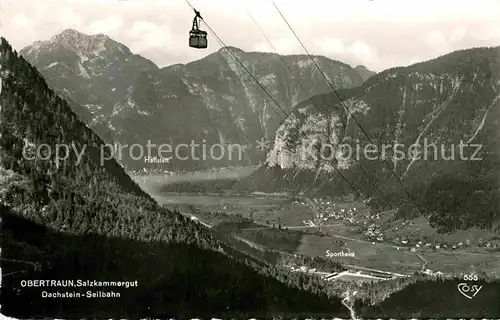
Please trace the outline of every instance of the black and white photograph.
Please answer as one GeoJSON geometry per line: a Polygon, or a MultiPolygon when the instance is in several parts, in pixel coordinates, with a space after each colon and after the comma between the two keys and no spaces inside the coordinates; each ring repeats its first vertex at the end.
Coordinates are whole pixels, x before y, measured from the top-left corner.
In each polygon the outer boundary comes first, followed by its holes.
{"type": "Polygon", "coordinates": [[[0,319],[488,319],[500,319],[500,0],[251,0],[0,0],[0,319]]]}

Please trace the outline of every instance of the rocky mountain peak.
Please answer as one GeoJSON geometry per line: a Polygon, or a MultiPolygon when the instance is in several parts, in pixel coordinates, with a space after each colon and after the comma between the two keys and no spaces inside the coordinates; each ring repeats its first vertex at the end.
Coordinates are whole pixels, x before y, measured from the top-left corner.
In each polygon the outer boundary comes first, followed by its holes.
{"type": "Polygon", "coordinates": [[[219,51],[220,52],[227,52],[225,51],[229,50],[234,53],[244,53],[244,50],[241,49],[236,47],[231,46],[227,46],[227,47],[220,48],[219,51]]]}
{"type": "Polygon", "coordinates": [[[127,47],[115,41],[103,34],[97,34],[91,35],[85,34],[73,29],[65,29],[60,33],[52,37],[48,40],[42,41],[37,41],[22,50],[21,54],[29,56],[33,59],[37,60],[41,53],[52,52],[63,49],[76,54],[80,59],[82,63],[88,60],[92,57],[104,57],[112,53],[117,52],[126,55],[130,55],[131,53],[127,47]]]}
{"type": "Polygon", "coordinates": [[[354,68],[354,70],[356,70],[358,72],[363,79],[363,81],[365,81],[372,76],[376,74],[376,72],[369,70],[366,66],[362,65],[359,65],[354,68]]]}
{"type": "MultiPolygon", "coordinates": [[[[316,66],[307,55],[287,55],[280,58],[276,53],[256,52],[247,52],[235,47],[223,48],[199,60],[184,64],[179,64],[159,69],[153,62],[138,55],[128,55],[110,51],[110,48],[126,47],[103,35],[86,35],[68,28],[54,37],[41,49],[37,43],[37,56],[23,54],[35,51],[32,46],[22,49],[21,54],[40,71],[52,86],[78,104],[88,109],[93,119],[86,122],[102,136],[111,131],[112,140],[126,143],[156,139],[162,141],[167,135],[172,141],[201,140],[248,145],[263,137],[273,141],[276,129],[283,119],[274,106],[248,73],[252,74],[284,110],[291,110],[295,104],[315,94],[330,92],[330,88],[316,66]],[[299,79],[301,84],[308,84],[304,87],[298,84],[299,79]],[[97,126],[107,128],[101,131],[97,126]],[[51,51],[51,46],[58,48],[51,51]]],[[[357,87],[363,83],[361,75],[349,65],[323,57],[314,56],[315,60],[331,83],[338,88],[357,87]]],[[[245,163],[262,161],[266,155],[252,149],[241,161],[245,163]]],[[[215,163],[193,161],[190,165],[199,166],[220,165],[220,161],[215,163]]],[[[129,165],[144,166],[138,162],[129,165]]],[[[234,164],[233,160],[228,159],[227,163],[234,164]]],[[[189,166],[184,160],[181,165],[189,166]]]]}
{"type": "Polygon", "coordinates": [[[74,29],[68,28],[66,29],[65,29],[60,33],[56,35],[54,35],[51,39],[57,40],[58,39],[83,39],[93,37],[86,34],[80,32],[74,29]]]}

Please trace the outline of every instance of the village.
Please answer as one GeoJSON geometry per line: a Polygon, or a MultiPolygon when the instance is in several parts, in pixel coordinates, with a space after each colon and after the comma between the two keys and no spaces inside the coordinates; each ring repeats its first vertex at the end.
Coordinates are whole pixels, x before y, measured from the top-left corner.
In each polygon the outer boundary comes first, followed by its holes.
{"type": "Polygon", "coordinates": [[[315,226],[328,225],[339,223],[356,228],[358,232],[365,240],[369,241],[374,245],[377,243],[385,243],[395,245],[397,249],[408,250],[412,252],[426,251],[451,250],[456,250],[466,248],[481,248],[495,249],[500,248],[500,242],[497,240],[491,240],[487,241],[480,238],[473,242],[466,238],[460,241],[455,242],[434,240],[422,238],[415,232],[409,233],[405,236],[398,235],[399,231],[406,229],[412,230],[416,228],[415,222],[408,220],[391,220],[378,214],[371,213],[361,201],[359,205],[354,205],[346,207],[345,202],[338,204],[330,199],[321,198],[317,199],[312,199],[313,204],[305,200],[294,200],[293,203],[311,207],[317,212],[317,217],[316,221],[308,220],[302,222],[308,226],[315,226]]]}

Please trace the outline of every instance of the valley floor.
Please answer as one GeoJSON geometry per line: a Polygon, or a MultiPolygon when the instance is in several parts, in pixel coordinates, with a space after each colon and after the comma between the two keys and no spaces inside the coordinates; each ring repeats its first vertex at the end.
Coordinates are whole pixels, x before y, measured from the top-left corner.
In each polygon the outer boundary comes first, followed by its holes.
{"type": "MultiPolygon", "coordinates": [[[[426,273],[430,276],[454,276],[470,272],[480,272],[496,278],[500,269],[500,245],[494,241],[494,235],[488,235],[484,232],[460,232],[445,237],[434,232],[423,218],[410,221],[393,221],[391,211],[383,214],[387,216],[376,216],[361,202],[350,202],[327,199],[294,198],[281,195],[252,194],[246,195],[184,194],[160,194],[153,191],[162,178],[158,176],[134,176],[134,179],[160,203],[193,217],[198,221],[210,227],[217,224],[207,213],[218,212],[228,215],[239,214],[254,221],[255,226],[242,229],[239,236],[250,241],[245,235],[255,238],[255,233],[268,232],[286,232],[295,234],[286,245],[269,241],[257,244],[277,250],[313,257],[325,257],[339,262],[358,272],[363,268],[372,269],[376,272],[388,272],[402,276],[409,276],[419,271],[426,273]]],[[[338,280],[346,279],[353,280],[360,278],[369,270],[363,269],[360,274],[337,276],[338,280]]],[[[184,177],[169,177],[168,180],[177,182],[184,177]]],[[[243,169],[247,175],[251,170],[243,169]]],[[[192,173],[188,179],[194,179],[192,173]]],[[[223,173],[225,177],[231,174],[223,173]]]]}
{"type": "MultiPolygon", "coordinates": [[[[409,284],[418,279],[426,281],[442,280],[453,281],[463,278],[463,274],[474,274],[485,280],[500,279],[500,244],[495,236],[480,230],[467,230],[444,236],[436,233],[424,218],[409,220],[395,220],[393,211],[375,214],[362,202],[320,198],[294,197],[281,194],[266,194],[262,193],[242,194],[175,193],[159,191],[162,185],[182,181],[182,177],[143,176],[133,176],[134,180],[160,204],[178,211],[208,228],[221,231],[256,251],[276,252],[291,258],[277,265],[292,272],[301,272],[316,275],[333,286],[354,319],[357,312],[354,301],[369,299],[370,304],[381,303],[390,297],[392,293],[398,292],[404,295],[403,290],[409,284]],[[300,256],[340,263],[343,271],[332,270],[329,265],[304,263],[300,256]]],[[[452,296],[457,294],[456,284],[439,289],[452,296]]],[[[190,175],[190,181],[197,175],[190,175]]]]}

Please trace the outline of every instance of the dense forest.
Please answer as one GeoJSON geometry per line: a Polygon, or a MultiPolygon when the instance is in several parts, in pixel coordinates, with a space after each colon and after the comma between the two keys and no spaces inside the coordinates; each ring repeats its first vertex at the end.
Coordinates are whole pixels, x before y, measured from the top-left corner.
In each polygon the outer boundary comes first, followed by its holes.
{"type": "Polygon", "coordinates": [[[453,318],[497,318],[500,313],[500,306],[498,302],[500,298],[500,281],[481,280],[473,284],[483,287],[474,299],[466,299],[457,289],[457,285],[463,281],[456,279],[443,279],[437,278],[431,279],[423,277],[416,277],[400,283],[389,282],[363,292],[372,292],[371,296],[378,295],[379,304],[371,305],[358,300],[357,307],[362,317],[370,319],[377,318],[381,315],[389,315],[393,318],[438,318],[442,319],[453,318]],[[386,293],[392,291],[398,286],[400,290],[390,295],[386,293]],[[385,298],[381,303],[380,297],[385,298]]]}
{"type": "Polygon", "coordinates": [[[132,181],[115,160],[100,161],[100,152],[103,141],[77,118],[66,102],[49,89],[41,75],[11,48],[3,38],[0,45],[0,60],[2,83],[0,123],[0,196],[2,220],[2,261],[11,263],[3,263],[2,312],[8,316],[89,317],[200,316],[209,314],[223,316],[258,316],[316,314],[345,317],[347,312],[333,292],[328,290],[317,278],[302,274],[291,274],[225,244],[204,228],[177,213],[161,208],[132,181]],[[56,299],[49,303],[40,297],[41,289],[21,287],[21,280],[50,279],[69,279],[73,278],[100,280],[139,280],[139,288],[127,289],[119,300],[112,302],[56,299]],[[65,160],[57,162],[54,154],[41,154],[33,159],[29,157],[44,143],[54,150],[57,145],[73,145],[80,150],[86,147],[80,160],[72,151],[65,160]],[[45,161],[39,156],[47,156],[45,161]]]}
{"type": "MultiPolygon", "coordinates": [[[[223,254],[202,249],[197,246],[180,243],[166,243],[162,241],[138,241],[92,234],[76,235],[55,232],[11,213],[6,207],[2,207],[3,256],[6,261],[2,264],[4,275],[2,297],[4,314],[20,317],[43,316],[60,317],[116,317],[135,318],[147,316],[167,317],[226,316],[259,316],[307,314],[313,313],[342,315],[341,309],[325,296],[311,294],[303,290],[283,285],[272,275],[259,275],[247,266],[252,262],[242,263],[228,258],[223,254]],[[53,299],[50,303],[40,298],[41,288],[21,288],[19,282],[23,279],[87,279],[107,281],[138,281],[138,288],[112,288],[121,294],[120,299],[87,299],[75,301],[70,299],[53,299]],[[8,275],[13,272],[18,274],[8,275]]],[[[307,277],[298,275],[297,279],[307,284],[307,277]]],[[[89,289],[73,288],[69,291],[84,292],[89,289]]],[[[62,289],[47,288],[48,292],[62,289]]]]}

